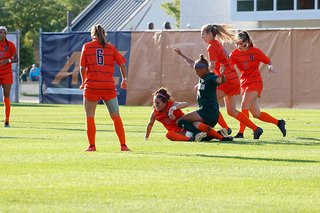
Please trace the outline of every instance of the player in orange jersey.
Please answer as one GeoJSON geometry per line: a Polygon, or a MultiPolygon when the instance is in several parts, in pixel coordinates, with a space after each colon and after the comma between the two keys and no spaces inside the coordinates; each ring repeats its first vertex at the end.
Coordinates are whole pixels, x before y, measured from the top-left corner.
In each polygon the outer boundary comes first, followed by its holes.
{"type": "MultiPolygon", "coordinates": [[[[209,69],[221,78],[220,68],[222,63],[225,67],[226,83],[220,85],[217,89],[217,100],[224,99],[226,106],[227,113],[231,116],[243,123],[254,131],[253,134],[253,139],[258,139],[263,132],[261,128],[255,125],[246,115],[241,112],[237,111],[236,106],[236,95],[240,95],[240,84],[238,76],[234,67],[233,66],[228,54],[222,44],[215,38],[219,38],[223,42],[229,42],[234,41],[234,36],[232,33],[231,26],[229,25],[221,26],[223,25],[204,25],[201,30],[202,38],[204,42],[209,44],[207,51],[209,58],[209,69]]],[[[229,134],[231,134],[231,130],[226,123],[223,118],[222,114],[219,111],[219,118],[218,122],[221,127],[227,129],[229,134]]],[[[192,68],[194,65],[194,61],[188,57],[183,54],[179,49],[175,49],[176,52],[185,59],[185,60],[192,68]]]]}
{"type": "MultiPolygon", "coordinates": [[[[237,47],[231,54],[230,56],[233,63],[236,64],[241,74],[240,80],[242,93],[242,99],[241,108],[242,112],[248,116],[250,111],[254,118],[257,118],[262,121],[272,123],[278,126],[282,133],[283,137],[286,136],[285,121],[283,120],[278,120],[267,113],[261,112],[257,101],[261,94],[263,88],[263,84],[259,69],[260,62],[268,64],[270,73],[277,74],[273,67],[273,62],[259,49],[255,47],[252,40],[247,32],[243,31],[238,34],[238,38],[236,43],[237,47]]],[[[245,129],[245,125],[240,123],[240,128],[238,134],[234,137],[239,138],[243,138],[243,133],[245,129]]]]}
{"type": "Polygon", "coordinates": [[[124,128],[119,112],[119,106],[113,77],[114,69],[114,61],[120,68],[122,77],[121,88],[126,90],[127,86],[126,81],[126,68],[125,63],[126,61],[113,45],[106,43],[105,37],[106,35],[105,31],[101,25],[93,25],[91,32],[92,41],[85,44],[82,49],[80,67],[80,71],[83,83],[80,87],[80,89],[84,88],[84,106],[86,114],[86,130],[88,139],[90,146],[83,151],[96,151],[95,142],[96,127],[94,119],[96,107],[99,100],[102,100],[107,108],[114,124],[115,131],[119,139],[121,146],[121,151],[131,151],[126,145],[124,128]]]}
{"type": "Polygon", "coordinates": [[[0,86],[2,86],[3,90],[3,98],[5,110],[5,122],[4,127],[10,127],[9,123],[10,111],[11,106],[10,105],[10,97],[11,85],[13,84],[13,80],[12,67],[11,63],[15,63],[19,61],[17,51],[15,46],[12,42],[8,41],[6,37],[7,35],[7,31],[6,27],[2,26],[0,26],[0,86]]]}
{"type": "Polygon", "coordinates": [[[155,121],[156,120],[162,123],[163,125],[168,131],[166,134],[167,138],[173,141],[200,141],[208,135],[204,132],[202,132],[193,126],[192,131],[192,133],[184,129],[180,127],[175,123],[177,119],[183,116],[185,114],[180,110],[188,106],[188,102],[178,102],[170,100],[171,96],[167,88],[162,87],[153,93],[153,99],[154,109],[151,114],[149,122],[146,129],[145,140],[148,140],[150,134],[155,121]],[[193,132],[194,137],[190,136],[193,132]]]}

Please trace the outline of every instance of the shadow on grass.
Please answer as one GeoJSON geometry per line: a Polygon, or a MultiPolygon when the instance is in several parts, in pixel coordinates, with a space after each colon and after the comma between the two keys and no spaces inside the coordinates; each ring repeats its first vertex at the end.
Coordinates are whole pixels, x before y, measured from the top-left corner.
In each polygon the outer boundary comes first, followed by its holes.
{"type": "Polygon", "coordinates": [[[306,146],[318,146],[320,145],[320,141],[319,139],[307,138],[298,138],[296,139],[305,140],[310,140],[310,142],[293,142],[281,140],[273,141],[264,141],[260,140],[248,141],[238,140],[240,141],[213,141],[215,140],[207,141],[202,141],[199,143],[216,143],[225,144],[244,145],[254,145],[261,146],[270,144],[271,145],[287,145],[306,146]]]}
{"type": "Polygon", "coordinates": [[[302,163],[320,163],[320,161],[311,160],[307,160],[289,159],[284,159],[268,158],[264,158],[250,157],[232,156],[222,156],[210,155],[200,154],[196,154],[196,156],[203,157],[214,158],[231,159],[246,160],[263,161],[268,161],[281,162],[285,162],[302,163]]]}

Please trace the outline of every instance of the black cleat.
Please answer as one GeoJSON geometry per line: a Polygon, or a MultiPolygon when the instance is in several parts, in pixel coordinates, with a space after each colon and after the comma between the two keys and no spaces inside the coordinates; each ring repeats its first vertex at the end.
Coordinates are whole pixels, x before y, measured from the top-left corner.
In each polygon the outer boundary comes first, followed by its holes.
{"type": "Polygon", "coordinates": [[[259,139],[259,138],[262,134],[263,133],[263,129],[259,127],[258,126],[257,130],[254,131],[253,135],[253,139],[259,139]]]}
{"type": "Polygon", "coordinates": [[[233,137],[229,136],[227,137],[223,137],[221,141],[233,141],[233,137]]]}
{"type": "Polygon", "coordinates": [[[237,133],[236,137],[235,135],[234,138],[244,138],[243,133],[237,133]]]}
{"type": "Polygon", "coordinates": [[[279,128],[283,135],[284,138],[286,136],[286,132],[285,125],[287,123],[283,120],[279,120],[277,125],[279,128]]]}
{"type": "Polygon", "coordinates": [[[9,123],[7,122],[5,122],[4,127],[10,127],[9,123]]]}

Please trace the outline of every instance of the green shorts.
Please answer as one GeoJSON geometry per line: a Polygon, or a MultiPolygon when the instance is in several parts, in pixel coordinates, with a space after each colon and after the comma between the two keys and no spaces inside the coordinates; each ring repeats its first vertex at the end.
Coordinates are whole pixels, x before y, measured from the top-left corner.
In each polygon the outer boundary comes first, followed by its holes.
{"type": "Polygon", "coordinates": [[[217,124],[219,117],[219,110],[216,109],[216,108],[209,106],[204,106],[197,110],[197,111],[200,116],[205,124],[207,124],[212,127],[213,127],[217,124]]]}
{"type": "Polygon", "coordinates": [[[119,106],[118,102],[117,97],[109,100],[105,100],[103,101],[109,112],[109,114],[115,112],[119,111],[119,106]]]}

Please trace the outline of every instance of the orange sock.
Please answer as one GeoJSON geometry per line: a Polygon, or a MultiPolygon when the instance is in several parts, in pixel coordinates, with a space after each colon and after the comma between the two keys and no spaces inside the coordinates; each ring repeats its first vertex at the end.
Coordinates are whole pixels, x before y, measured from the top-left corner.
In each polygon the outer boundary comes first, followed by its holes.
{"type": "Polygon", "coordinates": [[[239,112],[236,118],[238,120],[243,124],[248,127],[252,129],[253,131],[257,130],[258,127],[243,113],[241,112],[239,112]]]}
{"type": "Polygon", "coordinates": [[[218,123],[221,127],[226,129],[227,131],[229,128],[224,119],[220,111],[219,112],[219,118],[218,123]]]}
{"type": "Polygon", "coordinates": [[[10,98],[4,98],[3,101],[4,101],[5,113],[5,122],[8,122],[9,124],[10,110],[11,106],[10,105],[10,98]]]}
{"type": "Polygon", "coordinates": [[[126,143],[125,138],[125,134],[122,121],[120,117],[121,116],[117,116],[113,118],[114,125],[115,131],[119,139],[121,145],[125,145],[126,143]]]}
{"type": "Polygon", "coordinates": [[[86,128],[87,136],[90,146],[95,146],[95,142],[96,128],[95,122],[93,117],[86,117],[86,128]]]}
{"type": "Polygon", "coordinates": [[[271,116],[267,113],[265,112],[261,112],[261,113],[258,119],[262,121],[272,123],[276,125],[278,124],[278,120],[275,118],[271,116]]]}
{"type": "MultiPolygon", "coordinates": [[[[242,133],[243,134],[245,130],[246,126],[247,125],[245,125],[240,122],[239,127],[240,125],[239,132],[240,133],[242,133]]],[[[247,116],[249,119],[249,110],[242,109],[244,110],[241,110],[243,114],[247,116]]]]}
{"type": "Polygon", "coordinates": [[[175,141],[187,141],[191,138],[180,134],[178,134],[174,132],[169,131],[166,133],[166,137],[170,140],[175,141]]]}
{"type": "Polygon", "coordinates": [[[223,136],[222,136],[211,127],[203,123],[201,123],[198,128],[201,131],[206,132],[209,136],[217,138],[220,140],[222,140],[223,136]]]}

